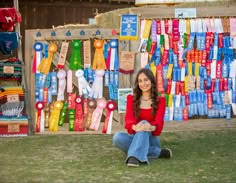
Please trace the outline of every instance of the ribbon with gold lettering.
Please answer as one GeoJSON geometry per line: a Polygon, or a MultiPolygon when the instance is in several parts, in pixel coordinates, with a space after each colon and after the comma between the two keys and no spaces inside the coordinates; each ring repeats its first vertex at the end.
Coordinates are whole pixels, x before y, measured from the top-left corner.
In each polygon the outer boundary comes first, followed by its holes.
{"type": "Polygon", "coordinates": [[[81,50],[82,42],[79,40],[74,40],[72,43],[72,53],[70,58],[69,69],[74,70],[82,69],[82,65],[81,50]]]}
{"type": "Polygon", "coordinates": [[[92,115],[91,124],[89,128],[92,130],[93,130],[97,131],[99,127],[101,120],[103,110],[106,106],[106,102],[107,103],[105,99],[101,98],[102,99],[98,99],[97,102],[97,106],[92,115]]]}
{"type": "Polygon", "coordinates": [[[76,105],[75,118],[74,131],[83,131],[86,129],[83,126],[83,115],[82,102],[82,98],[79,96],[77,96],[75,100],[76,105]]]}
{"type": "Polygon", "coordinates": [[[65,62],[68,49],[69,46],[69,42],[62,42],[60,53],[59,55],[57,67],[60,69],[64,69],[65,62]]]}
{"type": "Polygon", "coordinates": [[[57,45],[54,43],[50,43],[48,47],[48,51],[49,53],[48,58],[43,58],[39,65],[38,64],[37,70],[46,75],[48,74],[50,69],[54,53],[57,51],[57,45]]]}
{"type": "Polygon", "coordinates": [[[105,119],[102,130],[102,133],[111,134],[112,124],[113,116],[113,112],[116,108],[117,107],[115,102],[113,101],[108,101],[106,105],[106,108],[107,110],[105,119]]]}
{"type": "Polygon", "coordinates": [[[58,82],[58,91],[57,100],[60,101],[64,101],[64,93],[66,85],[66,78],[65,80],[66,76],[66,72],[65,71],[61,69],[61,70],[58,71],[57,76],[59,81],[58,82]]]}

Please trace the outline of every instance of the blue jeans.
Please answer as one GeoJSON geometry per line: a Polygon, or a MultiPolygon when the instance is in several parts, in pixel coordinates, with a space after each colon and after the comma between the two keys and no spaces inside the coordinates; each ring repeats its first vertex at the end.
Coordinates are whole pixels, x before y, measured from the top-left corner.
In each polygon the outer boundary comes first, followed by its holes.
{"type": "Polygon", "coordinates": [[[127,155],[126,161],[127,161],[129,157],[133,156],[137,158],[140,162],[144,162],[149,163],[149,159],[154,158],[158,158],[160,154],[161,149],[160,146],[160,140],[159,136],[153,136],[151,132],[141,131],[143,132],[137,132],[134,134],[128,134],[125,132],[116,132],[113,137],[113,142],[114,146],[115,146],[124,152],[128,154],[127,155]]]}

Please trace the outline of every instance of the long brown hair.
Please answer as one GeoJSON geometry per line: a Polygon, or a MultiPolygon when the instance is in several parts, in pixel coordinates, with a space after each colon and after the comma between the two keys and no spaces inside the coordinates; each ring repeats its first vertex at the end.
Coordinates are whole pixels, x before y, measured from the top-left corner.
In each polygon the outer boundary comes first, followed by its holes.
{"type": "Polygon", "coordinates": [[[157,94],[156,81],[154,76],[151,70],[144,68],[143,68],[139,70],[136,76],[136,78],[134,84],[133,96],[134,96],[133,102],[133,106],[134,116],[137,118],[139,116],[142,91],[139,87],[138,82],[139,75],[142,74],[142,73],[146,75],[147,77],[151,82],[151,95],[152,105],[151,103],[152,111],[152,115],[154,116],[157,110],[157,102],[158,104],[157,98],[157,94]]]}

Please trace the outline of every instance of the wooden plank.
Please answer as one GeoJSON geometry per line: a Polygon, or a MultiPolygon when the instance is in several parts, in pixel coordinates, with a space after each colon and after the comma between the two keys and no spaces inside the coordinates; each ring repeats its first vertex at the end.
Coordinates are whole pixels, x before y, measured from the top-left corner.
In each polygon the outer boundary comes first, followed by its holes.
{"type": "MultiPolygon", "coordinates": [[[[137,8],[131,8],[130,11],[135,14],[138,14],[140,19],[150,19],[159,18],[157,19],[165,18],[169,19],[170,18],[175,18],[175,8],[186,8],[190,5],[186,4],[180,4],[182,5],[172,6],[167,6],[163,5],[157,6],[149,6],[137,8]]],[[[236,3],[231,3],[230,5],[227,3],[225,3],[225,4],[213,6],[205,6],[202,4],[197,4],[194,6],[192,7],[196,8],[197,12],[197,16],[198,18],[203,17],[219,17],[236,16],[236,10],[235,12],[236,4],[236,3]]]]}

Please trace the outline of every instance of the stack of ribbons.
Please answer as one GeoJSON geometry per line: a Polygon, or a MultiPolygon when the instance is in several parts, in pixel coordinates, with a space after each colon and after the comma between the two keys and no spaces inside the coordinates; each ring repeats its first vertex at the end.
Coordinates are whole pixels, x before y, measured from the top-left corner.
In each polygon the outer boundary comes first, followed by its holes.
{"type": "Polygon", "coordinates": [[[66,72],[64,67],[66,60],[69,43],[64,41],[62,44],[57,66],[57,72],[51,72],[52,68],[51,64],[53,60],[53,55],[57,49],[57,45],[53,43],[49,44],[44,44],[40,42],[36,42],[34,45],[35,52],[34,57],[32,71],[35,75],[36,124],[36,132],[43,132],[45,127],[54,132],[58,131],[58,127],[64,125],[65,121],[67,121],[69,125],[69,131],[98,130],[100,123],[103,110],[108,110],[106,117],[106,124],[103,129],[103,133],[111,134],[111,127],[113,115],[116,106],[112,101],[112,105],[110,104],[112,100],[117,100],[118,96],[118,76],[119,72],[118,49],[118,40],[110,40],[108,44],[103,40],[94,40],[95,53],[92,66],[89,59],[91,56],[89,51],[90,47],[90,42],[86,41],[74,40],[72,43],[72,52],[69,61],[69,68],[66,72]],[[109,101],[103,98],[103,77],[105,77],[105,86],[107,86],[109,90],[109,101]],[[77,78],[78,88],[76,91],[73,85],[73,78],[77,78]],[[82,62],[81,48],[84,48],[84,65],[82,62]],[[107,102],[111,105],[106,107],[107,102]]]}
{"type": "Polygon", "coordinates": [[[158,93],[166,97],[167,101],[166,106],[165,121],[174,120],[180,121],[188,119],[195,116],[204,116],[210,118],[222,118],[231,119],[232,115],[236,115],[236,61],[235,57],[236,41],[236,18],[199,18],[197,19],[181,19],[155,20],[141,20],[140,43],[139,49],[141,56],[141,66],[151,69],[156,76],[158,93]]]}

